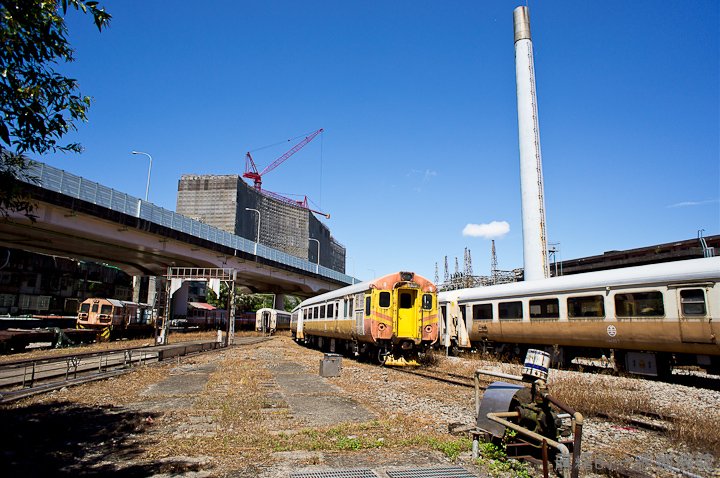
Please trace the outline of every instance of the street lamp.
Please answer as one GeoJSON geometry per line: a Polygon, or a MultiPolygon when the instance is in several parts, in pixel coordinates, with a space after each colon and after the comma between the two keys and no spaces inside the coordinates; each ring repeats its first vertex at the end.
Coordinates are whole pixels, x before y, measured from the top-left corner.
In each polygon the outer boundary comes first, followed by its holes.
{"type": "Polygon", "coordinates": [[[257,249],[259,241],[260,227],[260,214],[259,210],[251,208],[245,208],[245,210],[249,211],[253,211],[257,213],[258,217],[257,232],[255,245],[254,250],[254,255],[258,256],[257,255],[257,249]]]}
{"type": "Polygon", "coordinates": [[[309,238],[309,241],[313,241],[317,242],[317,256],[316,273],[319,273],[319,269],[320,251],[320,244],[319,240],[313,238],[309,238]]]}
{"type": "Polygon", "coordinates": [[[136,155],[140,154],[145,155],[149,158],[149,165],[147,181],[145,199],[146,203],[148,200],[149,189],[152,163],[152,157],[150,154],[143,152],[136,151],[132,151],[131,154],[136,155]]]}

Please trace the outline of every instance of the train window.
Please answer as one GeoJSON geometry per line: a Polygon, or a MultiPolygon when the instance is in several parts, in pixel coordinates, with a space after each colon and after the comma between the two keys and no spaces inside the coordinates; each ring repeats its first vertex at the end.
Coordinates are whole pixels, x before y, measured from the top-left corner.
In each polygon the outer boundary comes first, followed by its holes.
{"type": "Polygon", "coordinates": [[[321,305],[319,309],[320,309],[320,318],[322,319],[326,318],[326,309],[325,305],[321,305]]]}
{"type": "Polygon", "coordinates": [[[619,317],[660,317],[664,316],[664,309],[662,293],[658,291],[653,291],[649,292],[617,294],[615,300],[616,315],[619,317]]]}
{"type": "Polygon", "coordinates": [[[596,318],[604,318],[605,316],[603,295],[595,295],[591,296],[572,297],[567,299],[568,315],[571,318],[581,318],[585,317],[596,318]]]}
{"type": "Polygon", "coordinates": [[[111,315],[112,313],[112,306],[110,305],[102,305],[101,308],[100,313],[106,315],[111,315]]]}
{"type": "Polygon", "coordinates": [[[426,310],[431,310],[433,306],[433,298],[432,294],[424,294],[422,298],[422,308],[426,310]]]}
{"type": "Polygon", "coordinates": [[[93,313],[97,313],[99,308],[99,304],[95,303],[92,306],[91,312],[93,313]]]}
{"type": "Polygon", "coordinates": [[[537,319],[542,318],[547,319],[552,319],[559,318],[559,304],[558,299],[541,299],[539,300],[533,300],[529,301],[530,319],[537,319]]]}
{"type": "Polygon", "coordinates": [[[368,316],[370,315],[371,307],[371,297],[369,296],[367,296],[365,300],[365,315],[368,316]]]}
{"type": "Polygon", "coordinates": [[[409,293],[405,292],[401,292],[399,295],[399,308],[403,309],[407,309],[412,308],[412,295],[409,293]]]}
{"type": "Polygon", "coordinates": [[[88,313],[90,309],[90,304],[84,303],[80,305],[80,312],[88,313]]]}
{"type": "Polygon", "coordinates": [[[379,306],[385,308],[389,307],[390,306],[390,302],[391,296],[390,292],[380,292],[379,295],[379,306]]]}
{"type": "Polygon", "coordinates": [[[504,320],[521,319],[523,318],[522,307],[522,302],[518,301],[512,302],[500,302],[498,305],[499,319],[504,320]]]}
{"type": "Polygon", "coordinates": [[[349,300],[349,305],[348,310],[349,308],[349,315],[347,316],[351,317],[353,315],[354,307],[354,299],[352,298],[350,299],[349,300]]]}
{"type": "Polygon", "coordinates": [[[318,306],[316,306],[315,308],[314,306],[313,316],[315,319],[319,319],[320,317],[320,311],[318,306]]]}
{"type": "Polygon", "coordinates": [[[492,304],[475,304],[472,306],[473,320],[493,320],[492,304]]]}
{"type": "Polygon", "coordinates": [[[686,289],[680,291],[682,314],[685,316],[706,316],[706,309],[704,293],[702,289],[686,289]]]}
{"type": "Polygon", "coordinates": [[[466,306],[461,306],[459,307],[461,314],[463,323],[466,323],[467,317],[467,311],[469,308],[469,306],[465,305],[466,306]]]}
{"type": "Polygon", "coordinates": [[[328,304],[327,307],[327,317],[330,318],[334,318],[334,304],[328,304]]]}
{"type": "Polygon", "coordinates": [[[347,317],[349,316],[348,311],[348,299],[344,299],[343,304],[344,307],[343,312],[343,317],[347,317]]]}

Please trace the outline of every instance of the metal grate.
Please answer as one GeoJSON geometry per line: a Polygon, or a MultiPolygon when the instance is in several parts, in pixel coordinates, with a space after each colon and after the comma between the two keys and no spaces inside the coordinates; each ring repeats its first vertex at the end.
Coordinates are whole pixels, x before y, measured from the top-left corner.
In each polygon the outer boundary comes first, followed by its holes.
{"type": "Polygon", "coordinates": [[[363,469],[330,470],[326,471],[315,471],[294,473],[290,474],[290,478],[379,478],[371,469],[363,469]]]}
{"type": "Polygon", "coordinates": [[[386,472],[390,478],[477,478],[477,476],[458,466],[451,466],[449,467],[420,468],[397,470],[391,470],[386,472]]]}

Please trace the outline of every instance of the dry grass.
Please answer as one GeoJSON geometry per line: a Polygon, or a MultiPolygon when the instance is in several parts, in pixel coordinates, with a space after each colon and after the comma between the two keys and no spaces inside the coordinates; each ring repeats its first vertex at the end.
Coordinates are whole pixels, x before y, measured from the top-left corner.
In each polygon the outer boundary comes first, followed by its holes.
{"type": "MultiPolygon", "coordinates": [[[[675,403],[669,406],[657,407],[650,391],[640,383],[635,383],[631,380],[624,381],[621,387],[610,385],[612,377],[578,373],[551,374],[549,385],[552,395],[558,398],[588,417],[599,416],[611,417],[622,420],[649,412],[668,417],[669,429],[666,435],[673,440],[682,443],[694,449],[708,451],[720,457],[720,414],[703,412],[693,408],[691,404],[675,403]]],[[[485,368],[512,374],[520,374],[521,364],[504,363],[491,356],[482,356],[478,354],[465,354],[462,361],[436,353],[431,361],[433,368],[471,377],[478,368],[485,368]]]]}

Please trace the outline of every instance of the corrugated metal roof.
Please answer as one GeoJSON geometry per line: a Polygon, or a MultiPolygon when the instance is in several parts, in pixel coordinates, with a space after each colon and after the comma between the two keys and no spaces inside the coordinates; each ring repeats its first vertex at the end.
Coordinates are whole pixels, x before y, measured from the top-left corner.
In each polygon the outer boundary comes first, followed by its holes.
{"type": "Polygon", "coordinates": [[[214,310],[217,308],[207,303],[195,302],[189,302],[188,305],[193,308],[198,309],[210,310],[214,310]]]}

